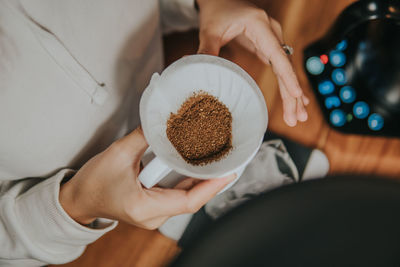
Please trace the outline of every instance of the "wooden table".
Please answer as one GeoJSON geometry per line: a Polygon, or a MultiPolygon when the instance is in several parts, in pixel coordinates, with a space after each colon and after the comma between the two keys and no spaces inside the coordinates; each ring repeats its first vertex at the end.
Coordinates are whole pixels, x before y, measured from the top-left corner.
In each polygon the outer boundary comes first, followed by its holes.
{"type": "MultiPolygon", "coordinates": [[[[400,178],[400,139],[394,139],[349,135],[344,135],[331,129],[324,120],[303,69],[303,57],[302,52],[304,47],[324,34],[340,12],[354,0],[264,0],[260,0],[255,3],[265,9],[269,15],[275,18],[282,24],[286,43],[294,47],[295,52],[292,59],[302,87],[306,94],[311,99],[311,103],[308,107],[309,117],[308,121],[291,128],[285,125],[282,119],[282,108],[276,80],[270,68],[261,63],[257,58],[234,43],[230,44],[221,51],[222,56],[238,64],[248,72],[257,82],[264,94],[269,110],[269,130],[311,147],[319,148],[327,154],[331,166],[330,173],[373,174],[385,175],[394,178],[400,178]]],[[[163,236],[158,231],[147,231],[121,223],[115,230],[107,234],[89,247],[79,259],[64,266],[127,266],[148,267],[165,266],[180,251],[175,242],[163,236]]],[[[165,45],[166,63],[170,63],[184,55],[195,53],[198,45],[198,40],[196,31],[183,34],[176,34],[168,36],[164,39],[165,45]]]]}

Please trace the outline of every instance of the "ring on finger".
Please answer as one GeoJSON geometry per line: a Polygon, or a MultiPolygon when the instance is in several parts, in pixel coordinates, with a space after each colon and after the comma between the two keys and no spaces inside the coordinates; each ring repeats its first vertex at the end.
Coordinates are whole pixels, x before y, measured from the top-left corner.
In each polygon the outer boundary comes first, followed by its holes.
{"type": "MultiPolygon", "coordinates": [[[[281,44],[281,46],[284,51],[286,55],[292,55],[294,53],[294,49],[290,46],[285,44],[281,44]]],[[[271,60],[268,60],[269,63],[272,67],[272,63],[271,60]]]]}
{"type": "Polygon", "coordinates": [[[281,46],[284,51],[287,55],[292,55],[294,51],[294,49],[290,46],[286,44],[281,44],[281,46]]]}

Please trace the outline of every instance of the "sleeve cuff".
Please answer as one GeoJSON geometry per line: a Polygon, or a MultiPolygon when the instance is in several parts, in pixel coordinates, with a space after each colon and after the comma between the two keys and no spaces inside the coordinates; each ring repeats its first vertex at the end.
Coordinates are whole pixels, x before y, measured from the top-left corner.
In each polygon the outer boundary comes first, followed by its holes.
{"type": "Polygon", "coordinates": [[[198,17],[198,12],[195,7],[195,0],[160,0],[161,15],[161,19],[163,28],[163,33],[166,34],[176,31],[185,31],[199,26],[198,17]]]}
{"type": "MultiPolygon", "coordinates": [[[[54,176],[36,185],[16,199],[15,208],[17,223],[25,233],[25,238],[27,243],[32,243],[44,254],[40,256],[63,254],[67,253],[71,256],[76,253],[76,257],[82,253],[86,245],[93,242],[107,232],[116,227],[118,222],[104,219],[98,219],[95,224],[96,228],[85,227],[72,219],[63,209],[59,201],[60,184],[65,177],[74,172],[68,169],[63,169],[54,176]]],[[[49,261],[47,258],[46,262],[54,262],[53,260],[49,261]]]]}

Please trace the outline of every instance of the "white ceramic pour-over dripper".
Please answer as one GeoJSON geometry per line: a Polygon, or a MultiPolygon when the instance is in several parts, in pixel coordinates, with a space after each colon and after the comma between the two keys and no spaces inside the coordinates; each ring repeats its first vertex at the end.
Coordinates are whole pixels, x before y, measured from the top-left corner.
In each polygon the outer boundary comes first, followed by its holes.
{"type": "Polygon", "coordinates": [[[143,93],[140,103],[140,117],[143,131],[146,139],[156,156],[139,174],[139,179],[146,188],[152,187],[173,170],[185,176],[206,179],[222,177],[235,172],[239,174],[254,156],[261,145],[268,121],[267,107],[262,94],[254,80],[242,69],[237,65],[227,60],[218,57],[206,55],[194,55],[182,58],[169,66],[160,75],[156,73],[152,76],[150,83],[143,93]],[[216,97],[227,106],[232,115],[232,142],[233,148],[229,154],[220,160],[203,166],[195,166],[188,163],[180,156],[167,137],[166,133],[167,121],[171,113],[177,112],[183,102],[195,92],[201,90],[216,97]]]}

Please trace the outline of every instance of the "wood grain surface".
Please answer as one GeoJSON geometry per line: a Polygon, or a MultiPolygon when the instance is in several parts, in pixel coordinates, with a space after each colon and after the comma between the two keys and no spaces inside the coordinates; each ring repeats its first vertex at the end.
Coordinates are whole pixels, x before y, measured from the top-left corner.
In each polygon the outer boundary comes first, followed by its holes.
{"type": "MultiPolygon", "coordinates": [[[[282,118],[282,106],[276,80],[269,66],[263,64],[257,58],[234,43],[228,44],[221,52],[221,56],[238,64],[248,72],[256,81],[264,94],[269,110],[269,130],[311,147],[320,149],[326,153],[331,164],[330,173],[335,174],[345,173],[358,174],[372,174],[383,175],[395,178],[400,178],[400,139],[381,138],[341,134],[331,129],[324,120],[303,69],[303,48],[324,34],[340,12],[354,0],[267,0],[263,1],[259,0],[254,2],[266,10],[268,14],[278,20],[283,27],[285,42],[294,47],[295,52],[292,58],[293,63],[301,85],[311,102],[308,107],[309,117],[307,122],[299,124],[293,128],[286,126],[282,118]]],[[[153,267],[166,266],[180,250],[175,242],[165,237],[156,231],[147,231],[121,223],[115,230],[107,234],[94,243],[89,245],[85,253],[77,260],[63,266],[122,266],[153,267]]],[[[198,45],[197,32],[194,31],[182,34],[174,34],[164,38],[165,50],[165,63],[169,64],[183,56],[195,53],[198,45]]]]}

